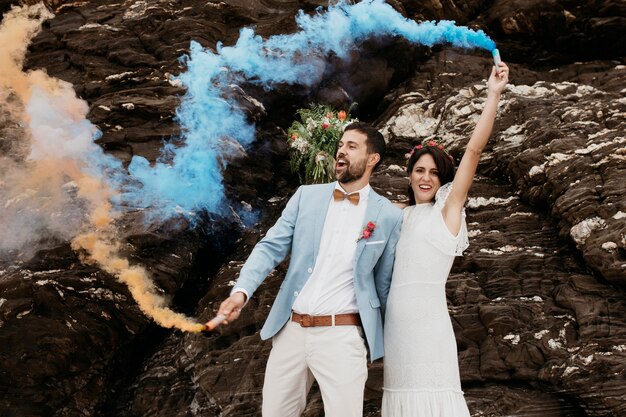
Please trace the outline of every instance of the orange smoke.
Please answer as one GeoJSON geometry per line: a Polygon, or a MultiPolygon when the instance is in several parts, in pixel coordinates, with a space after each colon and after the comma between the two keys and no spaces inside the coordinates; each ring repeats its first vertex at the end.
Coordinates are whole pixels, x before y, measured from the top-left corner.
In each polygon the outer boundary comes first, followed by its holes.
{"type": "MultiPolygon", "coordinates": [[[[114,212],[111,199],[116,193],[106,180],[106,168],[119,163],[103,153],[102,149],[92,141],[98,130],[85,118],[89,109],[87,103],[77,98],[71,84],[50,77],[42,70],[23,72],[23,64],[29,41],[40,31],[42,22],[54,16],[41,4],[33,6],[14,7],[4,16],[0,29],[0,110],[20,125],[23,131],[16,148],[27,149],[28,153],[10,158],[1,157],[4,166],[12,168],[0,178],[0,198],[6,199],[4,215],[0,216],[0,222],[10,223],[8,216],[31,216],[39,222],[38,230],[44,229],[51,233],[58,232],[58,237],[71,239],[73,250],[85,250],[83,257],[86,262],[95,262],[126,285],[142,311],[161,326],[192,332],[202,331],[204,326],[185,316],[171,310],[144,268],[129,263],[119,252],[118,233],[114,221],[118,214],[114,212]],[[56,217],[69,212],[77,225],[73,231],[70,221],[54,221],[56,217]],[[78,206],[87,205],[86,213],[78,206]],[[70,236],[62,235],[68,230],[72,231],[70,236]],[[86,221],[80,214],[86,214],[86,221]]],[[[22,239],[14,244],[23,244],[28,240],[22,239]]]]}
{"type": "Polygon", "coordinates": [[[189,318],[168,308],[166,300],[158,294],[158,290],[150,279],[145,269],[139,266],[131,266],[127,259],[120,257],[117,243],[113,241],[105,241],[102,232],[92,232],[79,235],[72,242],[72,247],[77,250],[82,248],[90,254],[88,260],[95,261],[107,272],[115,276],[122,282],[127,285],[133,297],[142,311],[160,325],[167,328],[173,327],[190,332],[199,332],[204,330],[204,325],[195,322],[189,318]]]}

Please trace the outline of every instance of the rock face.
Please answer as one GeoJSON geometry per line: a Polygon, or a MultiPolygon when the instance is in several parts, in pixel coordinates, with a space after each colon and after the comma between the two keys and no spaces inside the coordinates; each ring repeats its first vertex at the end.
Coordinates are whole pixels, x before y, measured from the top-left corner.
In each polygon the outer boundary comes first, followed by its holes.
{"type": "MultiPolygon", "coordinates": [[[[455,19],[462,24],[479,27],[494,35],[504,59],[512,63],[511,83],[503,97],[493,137],[484,154],[467,206],[471,247],[456,261],[447,286],[448,301],[457,339],[463,386],[473,415],[611,416],[626,415],[626,182],[626,120],[623,5],[615,0],[574,5],[569,2],[415,2],[389,1],[395,9],[414,19],[455,19]]],[[[258,335],[287,267],[281,264],[258,290],[237,322],[208,336],[161,330],[142,315],[124,285],[92,265],[84,265],[68,245],[59,245],[20,262],[3,253],[0,272],[0,416],[259,416],[264,367],[272,344],[258,335]]],[[[123,220],[125,251],[133,261],[147,266],[162,292],[171,298],[175,308],[206,321],[229,291],[253,245],[273,223],[298,183],[289,170],[284,134],[295,110],[310,101],[326,101],[342,106],[358,101],[357,117],[375,122],[389,141],[389,157],[375,175],[371,185],[394,201],[406,196],[405,153],[423,138],[438,134],[459,158],[482,107],[489,61],[482,55],[446,48],[420,49],[392,39],[368,43],[347,62],[331,62],[324,80],[309,93],[286,85],[268,93],[248,84],[232,90],[257,126],[256,144],[231,161],[223,176],[231,206],[248,205],[261,213],[259,223],[247,229],[237,217],[206,217],[193,229],[183,222],[145,229],[130,216],[123,220]]],[[[57,13],[31,45],[27,65],[69,82],[90,105],[89,119],[104,132],[99,145],[127,164],[135,154],[155,161],[164,140],[179,133],[174,117],[182,91],[168,76],[185,70],[178,61],[193,38],[208,47],[236,42],[240,27],[254,25],[262,36],[293,31],[296,10],[311,12],[325,2],[232,1],[216,2],[126,1],[115,5],[105,1],[63,2],[48,2],[57,13]]],[[[382,361],[372,364],[366,390],[365,416],[378,416],[382,386],[382,361]]],[[[305,417],[324,415],[319,390],[313,388],[305,417]]],[[[1,2],[0,10],[6,11],[11,2],[1,2]]]]}

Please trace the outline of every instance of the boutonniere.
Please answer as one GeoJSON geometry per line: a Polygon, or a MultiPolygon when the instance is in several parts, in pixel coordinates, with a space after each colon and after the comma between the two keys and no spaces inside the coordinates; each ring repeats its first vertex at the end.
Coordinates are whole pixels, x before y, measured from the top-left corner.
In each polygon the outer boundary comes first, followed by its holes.
{"type": "Polygon", "coordinates": [[[357,242],[361,240],[362,239],[369,239],[373,233],[375,229],[376,225],[373,221],[369,221],[359,237],[358,236],[357,242]]]}

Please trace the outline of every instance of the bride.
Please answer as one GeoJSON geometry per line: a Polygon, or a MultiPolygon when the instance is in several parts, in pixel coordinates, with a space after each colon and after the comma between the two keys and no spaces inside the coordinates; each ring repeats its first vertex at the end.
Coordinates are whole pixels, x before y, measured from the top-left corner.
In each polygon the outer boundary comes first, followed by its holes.
{"type": "Polygon", "coordinates": [[[381,417],[469,417],[469,412],[461,390],[456,343],[446,301],[445,284],[455,256],[461,255],[468,245],[464,206],[482,151],[491,133],[500,96],[508,81],[509,68],[501,62],[498,68],[493,68],[487,84],[488,93],[485,105],[455,175],[453,161],[441,145],[432,139],[412,149],[407,169],[409,176],[409,204],[404,210],[404,219],[400,239],[397,246],[393,276],[386,310],[384,332],[384,388],[381,417]]]}

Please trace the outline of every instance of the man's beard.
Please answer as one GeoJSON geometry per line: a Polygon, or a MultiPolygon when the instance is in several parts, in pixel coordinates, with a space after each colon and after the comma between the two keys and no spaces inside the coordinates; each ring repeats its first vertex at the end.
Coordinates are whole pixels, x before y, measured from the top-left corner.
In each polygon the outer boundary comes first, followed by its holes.
{"type": "Polygon", "coordinates": [[[365,172],[366,168],[366,162],[367,161],[363,160],[358,163],[353,164],[355,165],[349,164],[347,169],[341,174],[336,173],[336,178],[338,182],[343,184],[352,182],[358,180],[362,178],[365,172]]]}

